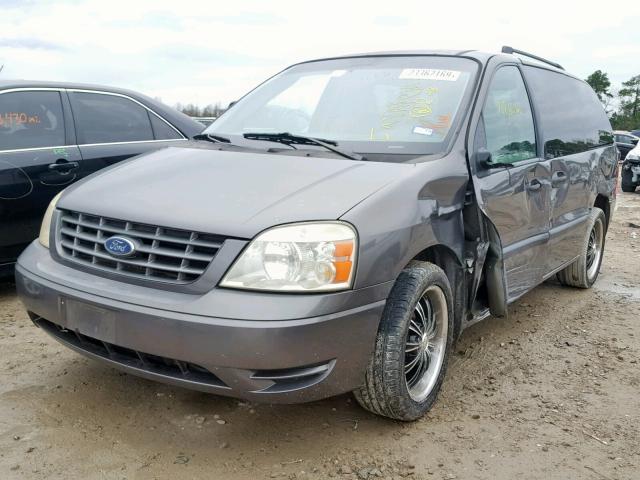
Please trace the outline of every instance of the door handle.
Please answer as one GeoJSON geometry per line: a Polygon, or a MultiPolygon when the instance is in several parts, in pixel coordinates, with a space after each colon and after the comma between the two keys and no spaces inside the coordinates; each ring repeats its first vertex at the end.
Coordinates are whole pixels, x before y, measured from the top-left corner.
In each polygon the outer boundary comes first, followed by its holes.
{"type": "Polygon", "coordinates": [[[567,174],[563,171],[557,171],[553,173],[552,178],[552,187],[556,187],[562,183],[566,182],[568,177],[567,178],[567,174]]]}
{"type": "Polygon", "coordinates": [[[532,179],[527,185],[527,190],[532,191],[538,191],[542,188],[542,183],[537,179],[532,179]]]}
{"type": "Polygon", "coordinates": [[[54,163],[53,163],[48,166],[49,170],[58,172],[63,173],[68,173],[73,170],[77,169],[79,167],[79,163],[74,161],[70,162],[65,159],[59,159],[54,163]]]}

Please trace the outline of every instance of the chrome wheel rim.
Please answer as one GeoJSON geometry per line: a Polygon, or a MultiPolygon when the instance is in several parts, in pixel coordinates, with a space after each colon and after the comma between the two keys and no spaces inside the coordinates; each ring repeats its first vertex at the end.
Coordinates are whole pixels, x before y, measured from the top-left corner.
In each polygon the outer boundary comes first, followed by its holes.
{"type": "Polygon", "coordinates": [[[604,236],[603,225],[601,221],[596,221],[590,233],[590,234],[587,246],[586,257],[586,262],[587,276],[589,280],[593,280],[598,273],[603,247],[603,242],[604,236]]]}
{"type": "Polygon", "coordinates": [[[416,402],[422,402],[431,393],[440,373],[444,361],[448,332],[448,312],[446,298],[441,288],[437,286],[430,286],[425,291],[416,305],[411,317],[405,342],[404,373],[407,390],[412,400],[416,402]]]}

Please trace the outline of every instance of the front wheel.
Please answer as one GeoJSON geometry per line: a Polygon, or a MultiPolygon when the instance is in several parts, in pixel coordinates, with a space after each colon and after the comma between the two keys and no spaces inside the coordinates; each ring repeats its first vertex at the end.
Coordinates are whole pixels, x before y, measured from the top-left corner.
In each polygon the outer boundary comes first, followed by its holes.
{"type": "Polygon", "coordinates": [[[443,380],[453,338],[453,305],[451,289],[445,273],[436,265],[425,262],[412,262],[399,276],[387,300],[377,335],[375,349],[366,372],[364,385],[353,393],[361,406],[374,413],[398,420],[407,421],[418,419],[428,411],[435,401],[443,380]]]}
{"type": "Polygon", "coordinates": [[[590,214],[589,223],[589,228],[582,244],[579,258],[573,263],[557,274],[558,280],[564,285],[580,288],[590,288],[595,282],[599,273],[602,261],[604,251],[606,228],[606,222],[604,212],[598,208],[593,208],[590,214]]]}

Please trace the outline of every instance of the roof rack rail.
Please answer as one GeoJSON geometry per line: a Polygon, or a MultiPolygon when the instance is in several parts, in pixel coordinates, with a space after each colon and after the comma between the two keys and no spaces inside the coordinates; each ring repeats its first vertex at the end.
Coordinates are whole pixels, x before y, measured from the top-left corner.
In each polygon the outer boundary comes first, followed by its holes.
{"type": "Polygon", "coordinates": [[[524,51],[513,48],[509,46],[503,46],[501,52],[507,54],[517,54],[531,58],[536,60],[550,65],[562,70],[565,70],[561,65],[557,63],[538,56],[524,51]]]}

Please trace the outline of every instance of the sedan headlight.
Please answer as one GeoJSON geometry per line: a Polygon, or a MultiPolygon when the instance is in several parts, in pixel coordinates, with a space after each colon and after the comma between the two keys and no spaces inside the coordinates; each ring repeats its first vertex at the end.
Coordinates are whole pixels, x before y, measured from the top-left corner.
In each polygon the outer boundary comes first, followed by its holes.
{"type": "Polygon", "coordinates": [[[58,201],[60,197],[63,192],[61,191],[52,199],[47,208],[41,225],[39,236],[39,240],[40,244],[49,249],[49,243],[51,224],[52,216],[55,209],[58,201]]]}
{"type": "Polygon", "coordinates": [[[340,222],[319,222],[286,225],[270,229],[257,236],[243,252],[224,277],[220,285],[229,288],[286,292],[290,291],[301,292],[332,291],[351,288],[354,274],[357,248],[357,237],[354,228],[348,224],[340,222]]]}

